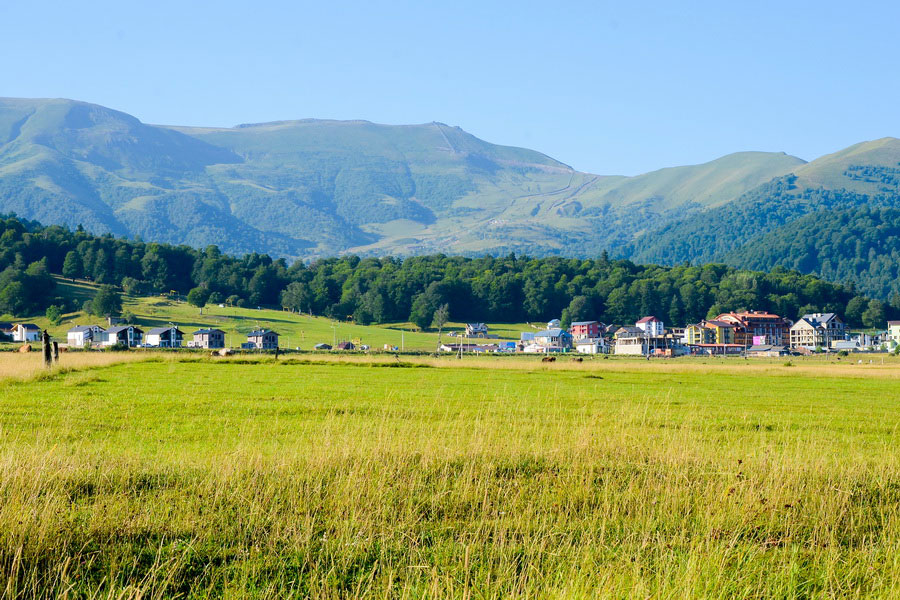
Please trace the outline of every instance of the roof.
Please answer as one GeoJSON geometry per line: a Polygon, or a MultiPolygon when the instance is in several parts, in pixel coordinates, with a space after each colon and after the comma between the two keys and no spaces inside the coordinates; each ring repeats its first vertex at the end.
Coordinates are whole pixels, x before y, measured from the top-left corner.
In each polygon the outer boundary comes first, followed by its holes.
{"type": "Polygon", "coordinates": [[[76,326],[68,330],[68,333],[73,333],[89,331],[93,330],[95,328],[99,328],[102,332],[102,328],[97,325],[79,325],[81,326],[76,326]]]}
{"type": "Polygon", "coordinates": [[[212,328],[205,328],[203,329],[197,329],[199,330],[193,332],[193,335],[204,334],[209,334],[214,332],[225,333],[223,330],[212,328]]]}
{"type": "Polygon", "coordinates": [[[718,320],[710,320],[705,322],[707,326],[711,325],[715,327],[727,327],[731,328],[736,327],[734,323],[718,320]]]}
{"type": "Polygon", "coordinates": [[[0,330],[4,331],[8,331],[12,329],[14,326],[12,323],[8,322],[0,322],[0,330]]]}
{"type": "Polygon", "coordinates": [[[273,334],[277,336],[280,335],[276,332],[271,330],[265,329],[258,330],[254,330],[247,334],[247,337],[258,337],[266,335],[273,334]]]}
{"type": "Polygon", "coordinates": [[[179,333],[183,333],[176,327],[155,327],[157,328],[152,328],[148,331],[148,335],[158,335],[169,331],[173,329],[179,333]]]}
{"type": "Polygon", "coordinates": [[[129,325],[123,325],[121,326],[115,326],[110,328],[105,331],[108,333],[117,333],[126,330],[131,326],[135,331],[143,333],[141,329],[135,326],[129,325]]]}
{"type": "Polygon", "coordinates": [[[578,322],[573,322],[572,321],[571,326],[580,326],[585,325],[598,324],[599,326],[599,321],[576,321],[578,322]]]}
{"type": "Polygon", "coordinates": [[[346,342],[341,342],[337,344],[337,348],[340,349],[353,349],[355,348],[354,344],[351,343],[353,342],[344,341],[346,342]]]}
{"type": "Polygon", "coordinates": [[[900,321],[896,320],[889,320],[891,321],[887,321],[887,325],[890,326],[895,326],[900,325],[900,321]]]}
{"type": "Polygon", "coordinates": [[[41,328],[34,324],[28,323],[23,323],[19,324],[16,324],[20,327],[27,330],[41,330],[39,329],[41,328]]]}
{"type": "Polygon", "coordinates": [[[324,343],[319,343],[314,346],[314,349],[332,349],[331,345],[324,343]]]}
{"type": "Polygon", "coordinates": [[[777,345],[763,344],[761,345],[755,345],[748,348],[747,351],[750,352],[776,351],[781,352],[786,351],[786,347],[782,345],[777,345]]]}
{"type": "Polygon", "coordinates": [[[804,314],[801,318],[801,320],[805,320],[809,322],[814,325],[818,325],[820,323],[826,323],[837,318],[837,315],[834,313],[810,313],[808,314],[804,314]]]}
{"type": "Polygon", "coordinates": [[[659,319],[654,316],[646,316],[637,321],[636,323],[660,322],[661,322],[660,319],[659,319]]]}
{"type": "Polygon", "coordinates": [[[569,336],[568,332],[559,328],[554,328],[541,331],[537,332],[533,335],[536,337],[558,337],[564,334],[569,336]]]}

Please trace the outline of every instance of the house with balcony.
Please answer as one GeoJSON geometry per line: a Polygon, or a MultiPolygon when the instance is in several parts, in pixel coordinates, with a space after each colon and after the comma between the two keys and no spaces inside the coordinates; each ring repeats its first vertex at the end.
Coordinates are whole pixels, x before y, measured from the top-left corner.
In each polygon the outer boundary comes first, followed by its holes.
{"type": "Polygon", "coordinates": [[[829,349],[834,341],[847,339],[847,327],[835,313],[810,313],[802,316],[790,329],[790,345],[791,349],[803,348],[810,351],[819,348],[829,349]]]}

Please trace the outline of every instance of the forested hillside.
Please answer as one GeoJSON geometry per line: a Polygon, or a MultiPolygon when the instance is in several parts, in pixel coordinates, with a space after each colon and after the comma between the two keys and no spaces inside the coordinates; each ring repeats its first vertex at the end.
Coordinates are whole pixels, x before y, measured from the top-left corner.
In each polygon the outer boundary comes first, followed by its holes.
{"type": "Polygon", "coordinates": [[[725,255],[727,263],[755,269],[769,270],[777,265],[807,273],[812,273],[831,281],[853,282],[876,297],[891,298],[892,304],[900,304],[900,209],[890,208],[863,207],[849,210],[827,210],[808,215],[725,255]]]}
{"type": "Polygon", "coordinates": [[[792,319],[803,312],[832,311],[850,316],[852,324],[877,324],[900,309],[856,294],[849,288],[778,267],[767,273],[741,270],[719,264],[667,267],[635,264],[629,260],[544,258],[518,256],[469,258],[434,255],[403,259],[348,256],[291,264],[260,253],[234,257],[222,253],[215,245],[199,251],[190,247],[132,241],[8,218],[0,222],[0,312],[22,317],[43,310],[48,304],[66,301],[54,297],[52,273],[121,287],[133,295],[174,292],[212,303],[226,302],[242,306],[280,306],[360,323],[411,321],[423,328],[430,326],[435,310],[447,303],[452,320],[505,322],[540,321],[562,316],[565,320],[598,319],[608,323],[628,323],[651,313],[679,326],[728,310],[747,309],[771,310],[792,319]]]}

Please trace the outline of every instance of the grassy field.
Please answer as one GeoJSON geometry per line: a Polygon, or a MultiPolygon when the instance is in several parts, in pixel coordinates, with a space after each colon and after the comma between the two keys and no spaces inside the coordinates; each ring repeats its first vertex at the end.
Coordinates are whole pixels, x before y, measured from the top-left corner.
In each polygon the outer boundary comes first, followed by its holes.
{"type": "Polygon", "coordinates": [[[325,361],[206,359],[121,354],[63,356],[63,371],[39,373],[36,356],[0,355],[0,478],[0,586],[3,597],[183,598],[217,597],[444,597],[467,598],[544,597],[774,598],[893,597],[900,595],[900,364],[859,364],[800,360],[792,368],[775,361],[656,362],[613,360],[555,363],[505,359],[389,359],[332,357],[325,361]]]}
{"type": "MultiPolygon", "coordinates": [[[[369,345],[373,349],[382,349],[386,343],[410,351],[435,351],[438,344],[438,332],[419,332],[411,322],[368,326],[276,310],[266,309],[208,306],[202,311],[186,302],[163,297],[134,297],[125,295],[123,299],[123,309],[135,314],[135,323],[145,329],[175,323],[185,334],[186,341],[192,339],[191,333],[200,327],[216,327],[226,331],[226,346],[237,347],[246,340],[246,333],[262,326],[279,332],[281,347],[309,350],[316,344],[349,341],[369,345]]],[[[76,311],[65,315],[62,323],[55,327],[42,316],[29,316],[17,318],[7,315],[7,320],[32,322],[49,330],[55,338],[65,342],[67,330],[77,324],[103,324],[101,319],[76,311]]],[[[96,293],[96,286],[82,282],[73,282],[57,277],[57,293],[73,299],[75,305],[80,306],[96,293]]],[[[491,324],[490,331],[503,339],[518,340],[520,331],[536,331],[530,324],[491,324]]],[[[463,323],[447,323],[445,332],[465,330],[463,323]]],[[[445,334],[442,339],[446,342],[457,341],[445,334]]]]}

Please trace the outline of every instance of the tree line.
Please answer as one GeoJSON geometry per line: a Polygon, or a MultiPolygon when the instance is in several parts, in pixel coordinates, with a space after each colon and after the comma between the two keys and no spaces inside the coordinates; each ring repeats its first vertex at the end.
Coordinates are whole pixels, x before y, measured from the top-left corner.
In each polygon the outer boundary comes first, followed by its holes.
{"type": "Polygon", "coordinates": [[[284,260],[257,253],[236,257],[223,254],[215,245],[202,249],[92,235],[79,228],[74,231],[58,226],[43,226],[11,217],[0,220],[0,313],[31,314],[66,300],[54,296],[52,273],[116,287],[135,295],[175,292],[187,296],[193,304],[227,303],[239,306],[277,306],[362,324],[409,321],[424,329],[432,325],[437,310],[447,307],[443,320],[501,322],[542,321],[561,316],[564,321],[591,319],[624,325],[651,313],[676,326],[694,322],[726,311],[745,309],[768,310],[792,319],[805,312],[836,312],[854,325],[869,324],[900,313],[899,307],[862,297],[853,288],[778,267],[767,273],[737,269],[719,264],[672,266],[639,265],[627,260],[611,260],[605,253],[594,259],[515,256],[468,258],[441,254],[406,258],[363,258],[351,255],[290,264],[284,260]]]}

